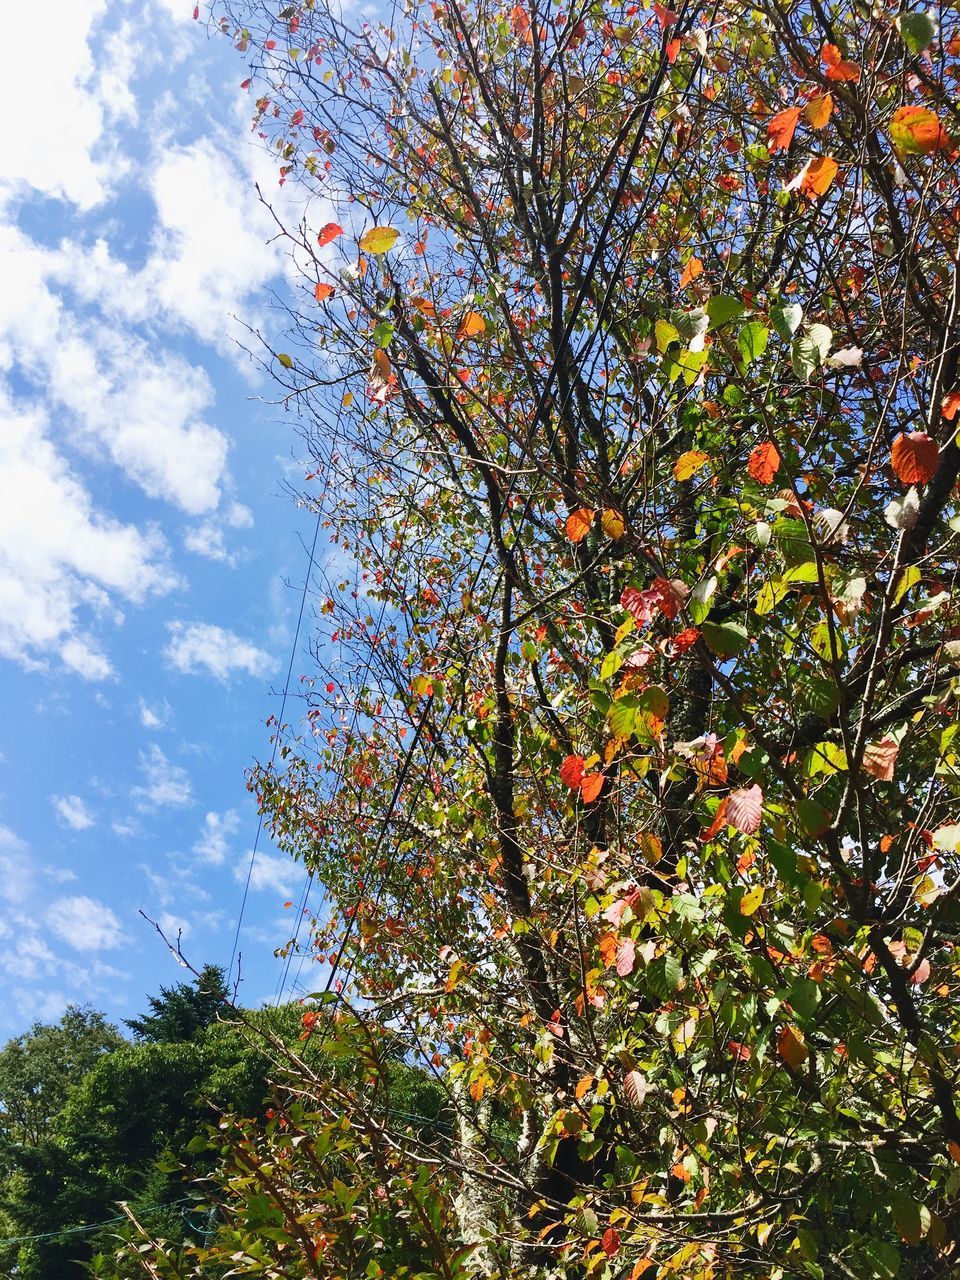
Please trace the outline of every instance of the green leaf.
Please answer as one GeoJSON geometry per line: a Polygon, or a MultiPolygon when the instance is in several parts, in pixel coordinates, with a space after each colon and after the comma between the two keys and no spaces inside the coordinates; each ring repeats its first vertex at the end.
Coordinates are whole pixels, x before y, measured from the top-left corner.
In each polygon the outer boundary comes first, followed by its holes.
{"type": "Polygon", "coordinates": [[[635,730],[640,707],[639,699],[633,695],[627,695],[614,701],[610,709],[609,718],[611,732],[617,737],[629,737],[635,730]]]}
{"type": "Polygon", "coordinates": [[[751,322],[743,326],[738,339],[738,346],[744,362],[748,365],[761,357],[766,349],[769,337],[769,332],[767,328],[758,322],[751,322]]]}
{"type": "Polygon", "coordinates": [[[623,663],[624,659],[623,655],[619,649],[615,649],[605,655],[601,664],[600,671],[600,678],[603,680],[609,680],[619,671],[623,663]]]}
{"type": "Polygon", "coordinates": [[[918,55],[934,41],[938,32],[938,24],[927,10],[901,13],[895,21],[901,37],[909,52],[914,55],[918,55]]]}
{"type": "Polygon", "coordinates": [[[710,603],[719,582],[717,575],[710,575],[699,582],[692,592],[687,603],[688,612],[694,625],[699,626],[709,615],[711,607],[710,603]]]}
{"type": "Polygon", "coordinates": [[[810,797],[802,797],[796,804],[797,817],[801,827],[806,834],[812,837],[818,837],[828,830],[832,821],[832,814],[826,808],[810,797]]]}
{"type": "Polygon", "coordinates": [[[796,303],[781,303],[771,308],[769,314],[771,324],[778,335],[786,341],[791,341],[795,332],[799,329],[803,316],[803,307],[796,303]]]}
{"type": "Polygon", "coordinates": [[[753,610],[759,615],[765,615],[771,612],[789,593],[788,585],[781,576],[769,580],[762,585],[753,610]]]}
{"type": "Polygon", "coordinates": [[[705,622],[702,627],[703,638],[710,650],[720,659],[729,659],[737,656],[745,650],[749,643],[749,636],[746,630],[741,624],[732,622],[720,624],[705,622]]]}
{"type": "Polygon", "coordinates": [[[710,298],[706,304],[706,310],[711,328],[716,328],[743,314],[744,310],[743,304],[735,298],[727,295],[718,295],[710,298]]]}
{"type": "Polygon", "coordinates": [[[806,383],[825,361],[829,352],[832,341],[832,332],[826,325],[815,324],[808,327],[807,331],[794,339],[791,354],[792,365],[797,378],[806,383]]]}

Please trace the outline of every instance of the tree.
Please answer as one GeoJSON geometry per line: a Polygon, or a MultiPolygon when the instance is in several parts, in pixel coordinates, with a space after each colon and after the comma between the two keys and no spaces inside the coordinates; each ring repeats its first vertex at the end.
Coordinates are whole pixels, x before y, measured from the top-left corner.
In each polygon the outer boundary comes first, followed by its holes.
{"type": "Polygon", "coordinates": [[[6,1141],[35,1146],[42,1140],[52,1120],[64,1106],[73,1087],[103,1056],[123,1045],[123,1039],[101,1012],[70,1005],[56,1024],[35,1023],[29,1032],[8,1041],[0,1051],[0,1129],[6,1141]]]}
{"type": "Polygon", "coordinates": [[[177,984],[169,989],[161,986],[159,996],[147,998],[151,1013],[135,1019],[125,1020],[125,1024],[139,1040],[155,1043],[177,1043],[192,1040],[214,1022],[222,1010],[227,993],[223,968],[207,964],[194,982],[177,984]]]}
{"type": "MultiPolygon", "coordinates": [[[[958,1242],[957,777],[958,287],[956,13],[837,3],[498,5],[485,0],[411,0],[392,25],[358,25],[311,0],[281,8],[235,3],[216,21],[247,58],[256,128],[309,203],[299,226],[276,221],[302,279],[282,349],[260,348],[314,455],[302,494],[335,542],[335,577],[317,601],[316,673],[306,697],[304,732],[281,725],[280,769],[258,768],[253,782],[278,840],[327,886],[329,907],[306,943],[329,975],[307,1031],[348,1026],[372,1064],[388,1032],[442,1081],[458,1123],[454,1142],[430,1142],[357,1090],[303,1072],[296,1088],[323,1125],[290,1135],[255,1126],[247,1140],[277,1154],[277,1180],[247,1226],[265,1249],[267,1212],[292,1224],[274,1269],[286,1275],[355,1276],[357,1222],[372,1232],[364,1274],[378,1276],[375,1214],[321,1218],[329,1187],[312,1185],[309,1162],[340,1120],[349,1204],[372,1205],[378,1186],[418,1215],[426,1169],[439,1242],[424,1233],[420,1275],[926,1277],[953,1273],[958,1242]]],[[[222,1197],[245,1219],[226,1143],[222,1197]]],[[[264,1264],[248,1246],[234,1264],[252,1275],[264,1264]]],[[[201,1253],[168,1274],[203,1274],[201,1253]]]]}

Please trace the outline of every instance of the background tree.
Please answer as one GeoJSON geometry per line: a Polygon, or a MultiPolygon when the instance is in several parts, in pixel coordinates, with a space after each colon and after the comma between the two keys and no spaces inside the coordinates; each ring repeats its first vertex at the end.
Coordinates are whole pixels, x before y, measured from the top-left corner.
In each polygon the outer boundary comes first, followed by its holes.
{"type": "MultiPolygon", "coordinates": [[[[486,0],[413,2],[384,25],[356,25],[308,0],[304,4],[216,6],[215,19],[248,60],[256,129],[308,201],[301,224],[277,227],[303,280],[282,349],[264,355],[303,424],[313,463],[303,491],[338,547],[318,605],[317,666],[301,733],[282,725],[281,767],[253,779],[277,838],[328,887],[330,907],[305,942],[332,996],[307,1013],[309,1034],[346,1037],[364,1065],[360,1087],[304,1071],[294,1086],[318,1127],[253,1127],[223,1145],[223,1211],[250,1228],[235,1268],[302,1276],[404,1274],[377,1262],[378,1196],[436,1224],[420,1236],[420,1275],[926,1277],[953,1273],[958,1242],[957,777],[958,295],[956,12],[847,3],[497,5],[486,0]],[[457,1122],[455,1141],[436,1142],[367,1096],[388,1035],[437,1075],[457,1122]],[[259,1149],[259,1197],[251,1210],[235,1162],[244,1142],[259,1149]],[[338,1139],[348,1174],[333,1184],[310,1162],[338,1139]]],[[[173,1275],[203,1275],[203,1252],[177,1258],[173,1275]]]]}

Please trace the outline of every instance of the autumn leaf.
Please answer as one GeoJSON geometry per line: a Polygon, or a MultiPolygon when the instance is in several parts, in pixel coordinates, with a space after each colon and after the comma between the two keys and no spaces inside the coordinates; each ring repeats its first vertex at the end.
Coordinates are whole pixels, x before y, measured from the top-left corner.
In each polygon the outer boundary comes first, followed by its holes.
{"type": "Polygon", "coordinates": [[[834,102],[831,94],[828,93],[812,97],[803,109],[803,116],[806,121],[813,129],[820,130],[826,126],[834,109],[834,102]]]}
{"type": "Polygon", "coordinates": [[[626,528],[624,518],[620,511],[614,508],[603,509],[601,516],[601,526],[605,534],[614,541],[618,540],[623,537],[626,528]]]}
{"type": "Polygon", "coordinates": [[[740,914],[744,916],[749,917],[753,915],[762,903],[764,895],[764,887],[761,885],[748,890],[743,896],[740,902],[740,914]]]}
{"type": "Polygon", "coordinates": [[[909,485],[926,484],[936,472],[939,462],[939,447],[936,441],[925,432],[916,431],[898,435],[894,441],[891,453],[891,465],[898,479],[903,483],[909,485]]]}
{"type": "Polygon", "coordinates": [[[673,473],[676,480],[682,482],[691,478],[709,462],[709,456],[704,452],[697,450],[688,450],[681,454],[674,466],[673,473]]]}
{"type": "Polygon", "coordinates": [[[334,296],[335,290],[333,286],[322,282],[317,282],[314,292],[317,303],[321,303],[329,299],[334,296]]]}
{"type": "Polygon", "coordinates": [[[782,1028],[778,1035],[777,1042],[777,1050],[782,1059],[795,1069],[799,1069],[809,1056],[809,1052],[801,1032],[796,1027],[787,1025],[782,1028]]]}
{"type": "Polygon", "coordinates": [[[623,938],[619,944],[616,957],[616,971],[619,977],[629,976],[633,971],[635,964],[635,944],[632,938],[623,938]]]}
{"type": "Polygon", "coordinates": [[[688,284],[697,279],[703,273],[703,263],[698,257],[692,256],[687,262],[683,269],[680,277],[679,286],[682,290],[688,284]]]}
{"type": "Polygon", "coordinates": [[[484,336],[486,329],[486,324],[482,315],[475,311],[468,311],[461,320],[456,332],[456,340],[461,341],[474,337],[484,336]]]}
{"type": "Polygon", "coordinates": [[[594,803],[598,798],[602,790],[604,782],[604,773],[591,773],[583,776],[580,785],[580,793],[583,800],[586,804],[594,803]]]}
{"type": "Polygon", "coordinates": [[[612,1258],[619,1252],[620,1246],[620,1237],[618,1231],[613,1227],[608,1227],[601,1239],[601,1246],[607,1257],[612,1258]]]}
{"type": "Polygon", "coordinates": [[[399,233],[396,229],[389,226],[374,226],[363,235],[359,242],[360,248],[365,252],[377,255],[385,254],[393,248],[399,238],[399,233]]]}
{"type": "Polygon", "coordinates": [[[955,418],[960,407],[960,391],[955,390],[944,396],[941,403],[941,411],[942,417],[946,420],[951,421],[955,418]]]}
{"type": "Polygon", "coordinates": [[[788,150],[801,114],[801,107],[790,107],[778,113],[772,117],[767,126],[767,148],[772,153],[788,150]]]}
{"type": "Polygon", "coordinates": [[[655,0],[653,7],[662,31],[666,31],[666,29],[677,21],[677,13],[674,11],[665,7],[655,0]]]}
{"type": "Polygon", "coordinates": [[[861,69],[859,65],[851,61],[844,60],[838,46],[826,42],[821,49],[821,61],[824,66],[824,73],[827,79],[837,82],[847,82],[856,83],[860,81],[861,69]]]}
{"type": "Polygon", "coordinates": [[[909,154],[929,154],[941,149],[949,149],[951,145],[949,137],[944,131],[937,115],[927,108],[916,106],[904,106],[895,111],[890,123],[890,134],[892,142],[902,152],[909,154]]]}
{"type": "Polygon", "coordinates": [[[839,169],[837,163],[830,157],[820,157],[810,161],[805,170],[800,186],[801,193],[811,199],[824,195],[832,183],[839,169]]]}
{"type": "Polygon", "coordinates": [[[595,512],[587,507],[574,510],[568,516],[565,523],[565,529],[567,537],[572,543],[577,544],[583,540],[592,528],[595,512]]]}
{"type": "Polygon", "coordinates": [[[864,771],[881,781],[892,781],[894,776],[894,770],[899,750],[899,744],[889,735],[877,742],[868,744],[864,751],[862,764],[864,771]]]}
{"type": "Polygon", "coordinates": [[[574,754],[566,756],[560,768],[560,775],[562,780],[571,790],[575,790],[579,787],[584,774],[584,756],[574,754]]]}
{"type": "Polygon", "coordinates": [[[390,361],[386,353],[382,349],[378,349],[374,352],[368,382],[369,391],[374,400],[380,403],[384,403],[395,380],[390,361]]]}
{"type": "Polygon", "coordinates": [[[626,1097],[634,1106],[641,1106],[647,1092],[647,1080],[639,1070],[630,1070],[624,1075],[623,1090],[626,1097]]]}
{"type": "Polygon", "coordinates": [[[749,787],[731,792],[726,799],[725,822],[746,835],[753,835],[759,830],[762,815],[763,793],[760,785],[754,784],[749,787]]]}
{"type": "Polygon", "coordinates": [[[776,447],[769,441],[765,441],[758,444],[750,453],[747,464],[748,475],[760,484],[767,485],[771,484],[779,468],[781,459],[776,447]]]}
{"type": "Polygon", "coordinates": [[[318,234],[318,243],[321,247],[325,246],[344,233],[342,227],[332,222],[325,225],[318,234]]]}

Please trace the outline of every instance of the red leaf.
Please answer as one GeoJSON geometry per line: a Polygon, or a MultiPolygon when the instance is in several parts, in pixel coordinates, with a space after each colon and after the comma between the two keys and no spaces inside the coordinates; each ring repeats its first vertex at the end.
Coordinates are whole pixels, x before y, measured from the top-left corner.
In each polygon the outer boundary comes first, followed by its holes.
{"type": "Polygon", "coordinates": [[[620,941],[617,951],[616,960],[616,971],[619,977],[625,977],[632,973],[635,963],[635,942],[630,938],[625,938],[620,941]]]}
{"type": "Polygon", "coordinates": [[[198,21],[200,12],[199,5],[195,5],[193,12],[193,19],[198,21]]]}
{"type": "Polygon", "coordinates": [[[297,109],[291,116],[290,124],[293,126],[298,126],[304,121],[304,111],[301,109],[297,109]]]}
{"type": "Polygon", "coordinates": [[[727,798],[725,819],[727,824],[747,835],[754,835],[759,829],[762,815],[763,793],[759,785],[754,784],[749,787],[731,792],[727,798]]]}
{"type": "Polygon", "coordinates": [[[701,838],[706,842],[714,838],[726,821],[726,813],[729,801],[729,797],[725,797],[722,801],[710,826],[703,834],[701,838]]]}
{"type": "Polygon", "coordinates": [[[585,803],[592,803],[597,800],[602,790],[604,782],[604,773],[591,773],[584,776],[580,784],[580,794],[585,803]]]}
{"type": "Polygon", "coordinates": [[[700,631],[693,627],[690,627],[683,630],[671,639],[670,644],[670,648],[671,656],[680,656],[687,652],[696,642],[700,635],[700,631]]]}
{"type": "Polygon", "coordinates": [[[343,229],[337,224],[332,222],[325,225],[321,230],[318,236],[318,245],[324,246],[330,243],[343,233],[343,229]]]}
{"type": "Polygon", "coordinates": [[[652,620],[656,601],[655,593],[648,591],[642,591],[629,585],[622,593],[620,603],[633,617],[638,626],[644,626],[652,620]]]}
{"type": "Polygon", "coordinates": [[[776,114],[769,122],[767,128],[767,142],[768,150],[772,153],[788,149],[793,138],[795,130],[801,114],[801,107],[790,107],[776,114]]]}
{"type": "Polygon", "coordinates": [[[661,27],[664,32],[668,27],[677,21],[677,13],[667,8],[659,3],[655,1],[653,8],[661,27]]]}
{"type": "Polygon", "coordinates": [[[939,447],[936,441],[925,432],[916,431],[898,435],[892,446],[891,459],[893,470],[901,482],[908,485],[923,484],[930,480],[936,471],[939,463],[939,447]]]}
{"type": "Polygon", "coordinates": [[[772,483],[774,477],[779,468],[781,459],[776,447],[769,441],[764,441],[757,445],[752,451],[748,459],[747,468],[748,474],[759,483],[765,485],[772,483]]]}
{"type": "Polygon", "coordinates": [[[666,579],[658,576],[652,584],[651,590],[657,593],[659,606],[662,612],[668,619],[672,620],[678,615],[690,593],[690,589],[679,579],[666,579]]]}
{"type": "Polygon", "coordinates": [[[914,985],[921,985],[929,979],[931,971],[931,967],[928,958],[923,958],[911,976],[911,983],[914,985]]]}
{"type": "Polygon", "coordinates": [[[560,770],[561,779],[571,790],[575,790],[579,787],[584,774],[584,757],[580,755],[568,755],[562,763],[560,770]]]}
{"type": "Polygon", "coordinates": [[[953,391],[944,396],[942,401],[941,408],[942,417],[946,420],[951,421],[955,418],[960,407],[960,391],[953,391]]]}
{"type": "Polygon", "coordinates": [[[672,65],[675,61],[681,47],[681,43],[680,39],[676,38],[667,42],[665,49],[668,63],[672,65]]]}
{"type": "Polygon", "coordinates": [[[608,1227],[604,1233],[601,1240],[601,1246],[605,1254],[610,1258],[614,1257],[619,1251],[620,1247],[620,1236],[616,1229],[612,1227],[608,1227]]]}

